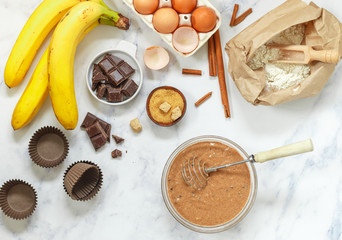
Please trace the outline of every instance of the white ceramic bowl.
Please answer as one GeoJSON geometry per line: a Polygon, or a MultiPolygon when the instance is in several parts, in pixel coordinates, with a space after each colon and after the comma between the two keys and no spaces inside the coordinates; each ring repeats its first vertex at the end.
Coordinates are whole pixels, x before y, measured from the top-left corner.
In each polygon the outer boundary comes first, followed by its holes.
{"type": "Polygon", "coordinates": [[[96,55],[89,64],[87,69],[86,76],[86,81],[88,89],[90,93],[94,98],[103,103],[109,105],[115,106],[122,105],[129,102],[135,98],[138,94],[142,86],[143,82],[143,73],[140,65],[135,57],[137,47],[131,43],[122,40],[118,44],[115,49],[109,50],[104,51],[96,55]],[[129,98],[121,102],[109,102],[104,99],[100,99],[96,96],[96,92],[92,90],[92,83],[93,67],[95,63],[99,63],[106,54],[111,54],[117,56],[125,61],[135,69],[135,72],[130,78],[134,80],[138,86],[137,91],[129,98]]]}

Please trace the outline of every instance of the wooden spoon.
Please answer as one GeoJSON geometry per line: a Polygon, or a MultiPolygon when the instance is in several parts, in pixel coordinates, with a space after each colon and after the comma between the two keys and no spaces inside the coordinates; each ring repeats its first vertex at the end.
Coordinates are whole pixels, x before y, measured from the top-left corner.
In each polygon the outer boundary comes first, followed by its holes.
{"type": "Polygon", "coordinates": [[[308,64],[314,61],[318,61],[328,63],[338,63],[340,59],[339,52],[336,50],[322,50],[318,51],[314,50],[311,46],[303,45],[291,45],[271,44],[265,45],[272,48],[277,48],[281,50],[281,54],[280,58],[275,60],[271,60],[270,62],[283,63],[304,64],[308,64]]]}

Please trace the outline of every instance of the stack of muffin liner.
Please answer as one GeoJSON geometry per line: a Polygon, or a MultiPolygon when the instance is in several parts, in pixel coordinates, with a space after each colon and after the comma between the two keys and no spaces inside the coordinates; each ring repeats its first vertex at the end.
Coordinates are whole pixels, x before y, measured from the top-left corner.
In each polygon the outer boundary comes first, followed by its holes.
{"type": "Polygon", "coordinates": [[[37,195],[35,189],[31,185],[26,182],[22,180],[15,179],[7,181],[3,184],[0,190],[0,206],[4,214],[14,219],[19,220],[24,219],[30,216],[34,211],[36,207],[37,203],[37,195]]]}
{"type": "Polygon", "coordinates": [[[64,175],[64,188],[67,193],[72,199],[77,200],[84,201],[90,199],[96,195],[100,189],[102,185],[103,177],[102,173],[100,169],[96,164],[89,161],[78,161],[69,166],[64,175]]]}
{"type": "MultiPolygon", "coordinates": [[[[36,131],[29,141],[29,154],[33,162],[39,166],[46,168],[52,168],[62,163],[68,154],[69,148],[69,144],[64,134],[58,128],[50,126],[45,126],[36,131]]],[[[64,189],[71,198],[75,200],[84,201],[91,199],[96,195],[102,186],[103,176],[101,169],[94,163],[89,161],[79,161],[70,165],[65,172],[63,180],[64,189]]],[[[16,220],[24,219],[30,216],[34,211],[37,205],[37,195],[35,189],[28,183],[22,180],[16,179],[12,180],[9,180],[3,184],[0,190],[0,207],[4,213],[6,215],[16,220]]]]}

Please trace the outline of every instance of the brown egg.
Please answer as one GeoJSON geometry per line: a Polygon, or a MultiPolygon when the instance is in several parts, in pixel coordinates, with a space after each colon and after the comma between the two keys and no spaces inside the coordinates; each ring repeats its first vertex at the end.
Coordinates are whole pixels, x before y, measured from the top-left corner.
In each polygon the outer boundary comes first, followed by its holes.
{"type": "Polygon", "coordinates": [[[170,8],[160,8],[154,13],[152,21],[154,27],[158,32],[163,33],[171,33],[178,27],[179,21],[179,17],[177,13],[174,9],[170,8]]]}
{"type": "Polygon", "coordinates": [[[172,7],[178,12],[184,14],[192,12],[195,8],[197,4],[197,0],[172,0],[172,7]]]}
{"type": "Polygon", "coordinates": [[[159,0],[134,0],[133,3],[135,10],[139,13],[145,15],[151,14],[157,10],[159,4],[159,0]]]}
{"type": "Polygon", "coordinates": [[[206,7],[203,6],[196,9],[195,10],[192,14],[191,16],[191,20],[193,28],[197,30],[199,32],[208,32],[214,29],[216,25],[217,17],[215,12],[212,8],[206,7]]]}

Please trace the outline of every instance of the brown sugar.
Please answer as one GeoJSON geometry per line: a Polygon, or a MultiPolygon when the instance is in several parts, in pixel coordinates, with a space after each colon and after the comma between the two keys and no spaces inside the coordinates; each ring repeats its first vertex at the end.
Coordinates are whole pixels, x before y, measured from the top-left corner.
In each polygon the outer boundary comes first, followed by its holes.
{"type": "Polygon", "coordinates": [[[169,89],[157,89],[152,95],[149,102],[149,110],[152,118],[156,121],[162,123],[169,123],[173,122],[172,117],[171,119],[172,111],[172,110],[178,107],[179,107],[182,112],[185,106],[182,96],[177,92],[173,90],[169,89]],[[170,110],[166,113],[161,110],[159,106],[166,102],[169,103],[171,106],[170,110]]]}

